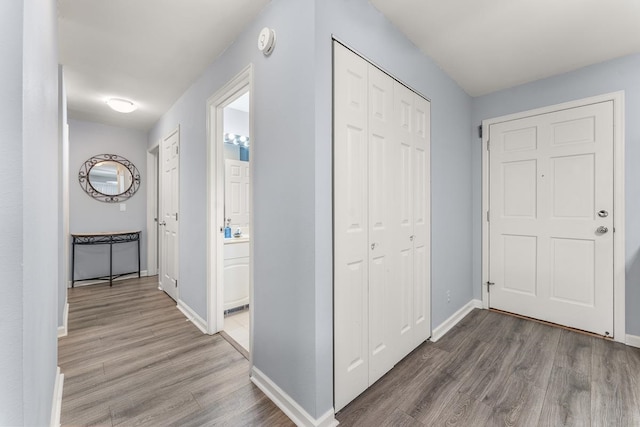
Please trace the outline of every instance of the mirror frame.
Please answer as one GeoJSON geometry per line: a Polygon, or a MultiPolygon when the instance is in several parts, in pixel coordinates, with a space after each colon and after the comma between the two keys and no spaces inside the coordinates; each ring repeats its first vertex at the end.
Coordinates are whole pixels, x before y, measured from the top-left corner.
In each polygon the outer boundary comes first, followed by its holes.
{"type": "Polygon", "coordinates": [[[108,203],[114,203],[121,202],[130,198],[137,192],[140,186],[141,179],[139,171],[134,164],[127,159],[121,156],[113,154],[100,154],[92,157],[85,161],[80,168],[78,176],[80,185],[85,192],[91,197],[97,200],[108,203]],[[128,189],[119,194],[112,195],[108,195],[96,190],[90,182],[89,178],[89,174],[92,168],[97,164],[106,161],[112,161],[120,164],[130,171],[132,178],[132,182],[128,189]]]}

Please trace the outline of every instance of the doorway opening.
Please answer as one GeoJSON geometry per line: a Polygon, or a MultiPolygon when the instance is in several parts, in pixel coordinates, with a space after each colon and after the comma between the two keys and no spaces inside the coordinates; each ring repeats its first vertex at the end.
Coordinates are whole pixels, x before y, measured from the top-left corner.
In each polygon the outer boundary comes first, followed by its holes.
{"type": "Polygon", "coordinates": [[[252,186],[253,166],[251,156],[253,148],[251,110],[251,92],[252,70],[250,65],[208,100],[208,230],[208,333],[220,332],[248,359],[251,351],[253,269],[252,196],[252,186]]]}

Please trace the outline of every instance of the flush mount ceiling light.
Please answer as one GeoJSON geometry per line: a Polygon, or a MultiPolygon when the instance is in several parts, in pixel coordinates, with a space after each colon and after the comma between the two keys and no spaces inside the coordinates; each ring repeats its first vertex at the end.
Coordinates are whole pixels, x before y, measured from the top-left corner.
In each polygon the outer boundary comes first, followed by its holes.
{"type": "Polygon", "coordinates": [[[134,111],[138,108],[133,102],[125,99],[115,98],[109,98],[106,102],[109,107],[118,112],[123,113],[129,113],[134,111]]]}

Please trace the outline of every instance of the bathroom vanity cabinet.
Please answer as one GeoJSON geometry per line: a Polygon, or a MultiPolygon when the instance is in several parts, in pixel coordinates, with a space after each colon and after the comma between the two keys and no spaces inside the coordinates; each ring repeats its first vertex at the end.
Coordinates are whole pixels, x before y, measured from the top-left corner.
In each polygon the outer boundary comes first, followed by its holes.
{"type": "Polygon", "coordinates": [[[249,242],[248,238],[243,237],[241,238],[235,238],[225,239],[224,248],[224,271],[223,275],[224,285],[224,311],[245,306],[249,304],[250,257],[249,242]]]}

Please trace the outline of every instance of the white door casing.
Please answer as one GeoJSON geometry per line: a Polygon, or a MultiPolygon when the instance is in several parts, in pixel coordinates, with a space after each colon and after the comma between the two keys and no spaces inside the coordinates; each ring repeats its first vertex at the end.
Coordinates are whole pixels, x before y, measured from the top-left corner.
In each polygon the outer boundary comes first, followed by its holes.
{"type": "Polygon", "coordinates": [[[430,335],[429,174],[429,102],[397,82],[387,74],[341,45],[334,44],[334,303],[334,403],[337,411],[386,373],[400,360],[430,335]]]}
{"type": "Polygon", "coordinates": [[[179,129],[178,128],[162,140],[160,150],[161,154],[160,195],[160,224],[161,246],[160,269],[160,286],[173,300],[178,301],[178,276],[179,254],[178,249],[179,235],[179,129]]]}
{"type": "Polygon", "coordinates": [[[619,131],[621,94],[612,94],[483,122],[486,144],[489,140],[490,151],[484,150],[484,208],[490,212],[489,221],[484,223],[483,281],[494,283],[487,294],[486,285],[483,290],[484,304],[491,307],[609,336],[624,341],[624,312],[618,313],[624,298],[624,260],[621,269],[618,248],[623,247],[623,220],[620,170],[623,156],[619,131]],[[607,232],[598,232],[598,227],[607,227],[607,232]],[[606,217],[600,217],[598,211],[606,211],[606,217]]]}
{"type": "Polygon", "coordinates": [[[230,159],[225,159],[225,182],[224,186],[225,200],[224,206],[225,212],[225,221],[230,220],[230,227],[234,233],[239,227],[244,234],[250,234],[250,162],[230,159]]]}
{"type": "MultiPolygon", "coordinates": [[[[251,63],[207,100],[207,245],[207,333],[212,334],[223,330],[224,318],[224,237],[223,230],[225,223],[225,214],[224,210],[225,200],[225,167],[223,149],[224,122],[223,118],[224,108],[248,92],[252,94],[253,76],[253,69],[251,63]]],[[[255,239],[251,236],[249,247],[249,301],[250,323],[250,349],[253,349],[253,251],[255,239]]],[[[253,107],[252,96],[249,97],[249,136],[253,135],[253,107]]],[[[251,169],[255,166],[252,160],[249,164],[249,185],[248,198],[252,195],[251,169]]],[[[249,229],[252,230],[253,216],[249,215],[249,229]]],[[[252,351],[250,350],[249,359],[252,367],[252,351]]],[[[256,144],[252,137],[252,147],[256,144]]],[[[252,205],[249,201],[248,208],[252,205]]]]}

